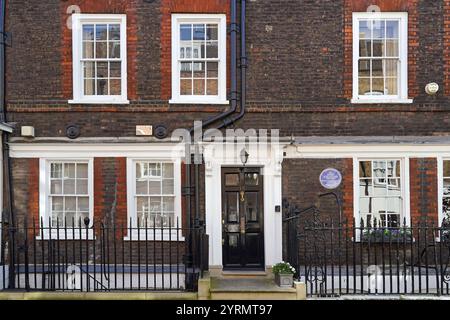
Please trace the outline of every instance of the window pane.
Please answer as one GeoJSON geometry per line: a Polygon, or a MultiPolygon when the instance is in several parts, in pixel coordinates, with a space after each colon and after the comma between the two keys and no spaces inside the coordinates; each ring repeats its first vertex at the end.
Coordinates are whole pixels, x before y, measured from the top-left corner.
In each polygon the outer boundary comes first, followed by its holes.
{"type": "Polygon", "coordinates": [[[77,166],[77,178],[88,178],[88,164],[78,163],[77,166]]]}
{"type": "Polygon", "coordinates": [[[64,210],[67,211],[76,211],[76,197],[65,197],[64,206],[64,210]]]}
{"type": "Polygon", "coordinates": [[[106,79],[98,79],[97,82],[97,95],[108,95],[108,80],[106,79]]]}
{"type": "Polygon", "coordinates": [[[163,188],[162,193],[170,195],[174,193],[174,180],[172,179],[164,179],[162,183],[163,188]]]}
{"type": "Polygon", "coordinates": [[[192,62],[181,62],[180,74],[180,78],[192,78],[192,62]]]}
{"type": "Polygon", "coordinates": [[[121,95],[121,80],[119,79],[113,79],[109,81],[110,85],[110,95],[121,95]]]}
{"type": "Polygon", "coordinates": [[[63,197],[51,197],[52,207],[52,211],[63,211],[63,197]]]}
{"type": "Polygon", "coordinates": [[[187,50],[186,58],[202,59],[205,58],[205,42],[201,41],[202,42],[196,41],[194,41],[193,44],[193,50],[192,57],[189,50],[187,50]]]}
{"type": "Polygon", "coordinates": [[[136,193],[139,194],[148,194],[148,182],[146,179],[138,178],[137,177],[136,186],[136,193]]]}
{"type": "Polygon", "coordinates": [[[113,78],[120,78],[121,76],[121,62],[110,62],[110,77],[113,78]]]}
{"type": "Polygon", "coordinates": [[[443,194],[446,195],[450,195],[450,179],[444,179],[443,186],[443,194]]]}
{"type": "Polygon", "coordinates": [[[109,58],[114,59],[119,59],[121,58],[120,47],[120,42],[114,41],[116,42],[109,42],[109,58]]]}
{"type": "Polygon", "coordinates": [[[161,214],[161,198],[159,197],[150,197],[150,212],[153,214],[161,214]]]}
{"type": "Polygon", "coordinates": [[[389,78],[387,79],[386,80],[386,94],[391,95],[398,95],[398,79],[396,78],[389,78]]]}
{"type": "Polygon", "coordinates": [[[96,42],[96,59],[106,59],[107,57],[107,42],[96,42]]]}
{"type": "Polygon", "coordinates": [[[371,55],[372,50],[371,45],[371,40],[360,40],[359,51],[360,49],[360,57],[370,57],[371,55]]]}
{"type": "Polygon", "coordinates": [[[443,173],[444,177],[450,177],[450,160],[444,160],[443,163],[443,173]]]}
{"type": "Polygon", "coordinates": [[[192,95],[192,80],[180,80],[180,94],[183,95],[192,95]]]}
{"type": "Polygon", "coordinates": [[[372,162],[370,161],[360,161],[360,177],[371,177],[372,175],[372,162]]]}
{"type": "Polygon", "coordinates": [[[58,163],[52,163],[51,166],[51,178],[61,178],[62,176],[62,164],[58,163]]]}
{"type": "Polygon", "coordinates": [[[64,181],[64,188],[63,190],[64,194],[75,194],[75,179],[67,179],[65,180],[64,181]]]}
{"type": "Polygon", "coordinates": [[[64,178],[75,178],[75,164],[73,163],[69,163],[64,164],[64,178]]]}
{"type": "Polygon", "coordinates": [[[107,78],[108,76],[108,63],[106,62],[97,62],[97,78],[107,78]]]}
{"type": "Polygon", "coordinates": [[[83,42],[82,47],[83,45],[83,50],[82,57],[85,59],[90,59],[94,58],[94,42],[83,42]]]}
{"type": "Polygon", "coordinates": [[[171,163],[165,163],[167,164],[163,164],[163,177],[166,178],[173,178],[174,176],[174,165],[171,163]]]}
{"type": "Polygon", "coordinates": [[[399,55],[399,49],[398,40],[386,40],[386,56],[391,57],[398,57],[399,55]]]}
{"type": "Polygon", "coordinates": [[[370,60],[360,60],[359,63],[359,77],[370,77],[370,60]]]}
{"type": "Polygon", "coordinates": [[[192,25],[188,24],[184,24],[180,25],[180,40],[183,41],[188,41],[192,40],[192,25]]]}
{"type": "Polygon", "coordinates": [[[373,31],[373,39],[381,39],[385,38],[385,20],[374,20],[372,21],[373,31]]]}
{"type": "Polygon", "coordinates": [[[88,180],[86,179],[77,179],[76,188],[76,193],[79,194],[88,194],[88,180]]]}
{"type": "Polygon", "coordinates": [[[371,30],[368,25],[368,21],[360,21],[359,24],[359,35],[361,39],[370,39],[371,37],[371,30]]]}
{"type": "Polygon", "coordinates": [[[384,198],[372,198],[371,201],[370,206],[371,204],[370,210],[371,210],[370,212],[376,215],[381,213],[385,213],[386,209],[386,199],[384,198]]]}
{"type": "Polygon", "coordinates": [[[109,25],[109,40],[120,40],[120,25],[118,24],[113,24],[109,25]]]}
{"type": "Polygon", "coordinates": [[[78,206],[77,210],[80,212],[85,212],[89,211],[89,198],[87,197],[78,197],[78,206]]]}
{"type": "Polygon", "coordinates": [[[382,78],[373,78],[372,81],[372,95],[383,95],[385,94],[384,85],[384,79],[382,78]]]}
{"type": "Polygon", "coordinates": [[[95,76],[95,66],[94,62],[85,62],[83,63],[83,67],[84,73],[83,71],[84,78],[94,78],[95,76]]]}
{"type": "Polygon", "coordinates": [[[380,57],[384,56],[384,40],[373,40],[373,57],[380,57]]]}
{"type": "Polygon", "coordinates": [[[397,21],[387,21],[386,24],[386,37],[389,38],[399,38],[399,22],[397,21]]]}
{"type": "Polygon", "coordinates": [[[97,24],[96,27],[96,40],[107,40],[107,25],[105,24],[97,24]]]}
{"type": "Polygon", "coordinates": [[[214,24],[208,24],[207,27],[207,31],[206,40],[218,40],[218,25],[214,24]]]}
{"type": "Polygon", "coordinates": [[[207,82],[207,95],[218,95],[218,80],[212,79],[208,79],[207,82]]]}
{"type": "Polygon", "coordinates": [[[206,57],[209,58],[218,58],[218,42],[214,41],[212,42],[208,41],[206,44],[206,50],[207,52],[206,57]]]}
{"type": "Polygon", "coordinates": [[[370,78],[359,78],[359,94],[362,95],[366,95],[370,94],[370,78]]]}
{"type": "Polygon", "coordinates": [[[218,63],[216,62],[208,62],[207,65],[207,77],[210,78],[217,78],[218,76],[218,63]]]}
{"type": "Polygon", "coordinates": [[[203,80],[194,80],[194,95],[205,95],[205,81],[203,80]]]}
{"type": "Polygon", "coordinates": [[[206,72],[205,63],[203,62],[198,62],[194,63],[194,68],[193,77],[196,78],[205,78],[205,70],[206,72]]]}
{"type": "Polygon", "coordinates": [[[367,197],[368,196],[373,196],[372,179],[360,179],[360,195],[363,196],[367,197]]]}
{"type": "Polygon", "coordinates": [[[149,194],[161,194],[161,181],[149,181],[149,194]]]}
{"type": "Polygon", "coordinates": [[[205,25],[203,24],[194,24],[193,27],[193,40],[205,40],[205,25]]]}
{"type": "Polygon", "coordinates": [[[136,204],[137,202],[136,208],[137,212],[139,212],[144,213],[142,212],[148,213],[149,211],[149,198],[147,197],[137,197],[136,200],[136,204]]]}
{"type": "Polygon", "coordinates": [[[87,24],[83,25],[83,40],[94,40],[94,25],[90,24],[87,24]]]}
{"type": "Polygon", "coordinates": [[[170,213],[174,212],[174,198],[172,197],[164,197],[163,199],[162,206],[163,206],[161,211],[170,213]]]}
{"type": "Polygon", "coordinates": [[[95,95],[95,79],[85,79],[84,82],[84,94],[87,95],[95,95]]]}
{"type": "Polygon", "coordinates": [[[387,59],[386,61],[385,59],[385,73],[387,77],[397,77],[398,75],[398,60],[391,59],[387,59]]]}
{"type": "Polygon", "coordinates": [[[372,60],[372,77],[381,77],[384,75],[383,72],[383,60],[379,59],[376,59],[372,60]]]}

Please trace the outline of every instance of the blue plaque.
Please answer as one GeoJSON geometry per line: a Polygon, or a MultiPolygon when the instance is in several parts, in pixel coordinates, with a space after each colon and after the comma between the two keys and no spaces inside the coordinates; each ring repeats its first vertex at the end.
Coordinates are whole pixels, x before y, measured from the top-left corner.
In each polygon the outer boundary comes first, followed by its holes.
{"type": "Polygon", "coordinates": [[[340,186],[340,185],[342,181],[342,176],[340,172],[336,169],[332,168],[328,168],[324,170],[323,170],[321,174],[320,175],[320,182],[323,187],[327,189],[335,189],[340,186]]]}

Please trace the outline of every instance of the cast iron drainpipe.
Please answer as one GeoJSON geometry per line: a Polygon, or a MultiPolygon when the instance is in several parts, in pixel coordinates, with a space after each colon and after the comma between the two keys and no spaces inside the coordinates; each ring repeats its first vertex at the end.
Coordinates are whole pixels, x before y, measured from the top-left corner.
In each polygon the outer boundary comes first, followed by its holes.
{"type": "MultiPolygon", "coordinates": [[[[198,129],[202,130],[211,124],[223,119],[223,123],[218,127],[219,129],[232,123],[227,117],[236,112],[237,108],[237,34],[238,30],[237,19],[237,0],[231,0],[231,26],[230,31],[231,53],[231,65],[230,69],[231,79],[231,107],[230,109],[203,122],[201,128],[193,127],[189,131],[191,138],[193,135],[195,130],[198,129]]],[[[195,168],[195,207],[194,226],[199,226],[199,168],[198,159],[196,159],[195,168]]],[[[188,161],[186,164],[186,171],[185,178],[186,188],[189,193],[186,199],[186,205],[189,227],[191,227],[191,198],[190,200],[191,192],[191,173],[188,161]]],[[[245,1],[241,0],[242,8],[245,8],[245,1]]],[[[241,12],[241,24],[244,19],[241,12]]],[[[241,114],[243,108],[241,106],[241,114]]],[[[186,147],[190,148],[190,144],[186,147]]],[[[198,150],[195,151],[198,155],[198,150]]]]}
{"type": "MultiPolygon", "coordinates": [[[[8,254],[9,256],[9,282],[8,287],[11,289],[15,288],[15,279],[14,256],[15,232],[14,228],[16,225],[15,217],[12,206],[13,196],[12,197],[11,178],[11,167],[9,153],[8,133],[3,131],[2,135],[3,157],[3,168],[4,182],[7,206],[6,206],[4,211],[8,214],[9,236],[8,254]]],[[[0,25],[0,104],[0,121],[6,123],[7,121],[7,114],[5,104],[5,44],[6,46],[5,28],[6,0],[1,0],[0,25]]]]}
{"type": "MultiPolygon", "coordinates": [[[[231,10],[231,26],[230,31],[231,53],[231,64],[230,68],[231,80],[231,107],[230,109],[203,122],[201,127],[202,133],[204,128],[220,120],[224,121],[218,128],[222,128],[234,122],[226,118],[236,112],[237,108],[237,37],[237,0],[230,0],[231,10]]],[[[187,221],[189,230],[192,228],[191,213],[191,168],[190,161],[186,161],[185,168],[185,181],[187,194],[185,206],[186,206],[187,221]]],[[[199,159],[196,159],[195,168],[195,208],[194,227],[200,227],[199,212],[200,208],[199,199],[199,159]]],[[[193,262],[191,252],[192,254],[192,237],[189,237],[188,247],[190,248],[186,263],[190,264],[193,262]]],[[[246,19],[242,17],[242,13],[245,13],[245,1],[241,0],[241,7],[244,11],[241,12],[241,21],[246,19]]],[[[199,128],[194,126],[189,131],[191,139],[193,136],[194,131],[199,128]]],[[[245,109],[241,106],[241,111],[242,115],[238,119],[242,117],[245,109]]],[[[190,150],[191,141],[187,146],[190,150]]],[[[196,153],[199,154],[198,150],[197,148],[196,153]]]]}

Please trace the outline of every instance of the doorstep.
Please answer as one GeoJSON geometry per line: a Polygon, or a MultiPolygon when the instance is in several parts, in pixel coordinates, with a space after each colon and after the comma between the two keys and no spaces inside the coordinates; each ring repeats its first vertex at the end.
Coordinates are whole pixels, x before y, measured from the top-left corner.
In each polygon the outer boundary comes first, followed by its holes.
{"type": "Polygon", "coordinates": [[[289,300],[302,300],[306,299],[306,289],[303,283],[295,283],[294,287],[290,288],[279,287],[275,282],[273,278],[268,278],[266,275],[259,277],[252,276],[248,277],[239,276],[237,277],[205,277],[199,280],[199,299],[204,300],[289,300]]]}

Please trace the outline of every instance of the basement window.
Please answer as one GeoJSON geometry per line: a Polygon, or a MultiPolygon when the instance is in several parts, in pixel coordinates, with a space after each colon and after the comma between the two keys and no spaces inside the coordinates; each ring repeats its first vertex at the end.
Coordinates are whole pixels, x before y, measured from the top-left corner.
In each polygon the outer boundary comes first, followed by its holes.
{"type": "Polygon", "coordinates": [[[128,103],[127,96],[127,91],[126,32],[126,16],[122,15],[72,14],[73,60],[73,91],[74,99],[69,103],[102,103],[121,104],[128,103]]]}
{"type": "Polygon", "coordinates": [[[407,13],[353,13],[353,103],[409,103],[413,101],[408,99],[408,81],[407,77],[408,59],[408,40],[407,13]]]}
{"type": "Polygon", "coordinates": [[[227,104],[226,95],[226,19],[225,15],[194,14],[174,14],[172,17],[172,98],[169,103],[184,103],[189,104],[193,103],[216,104],[227,104]]]}

